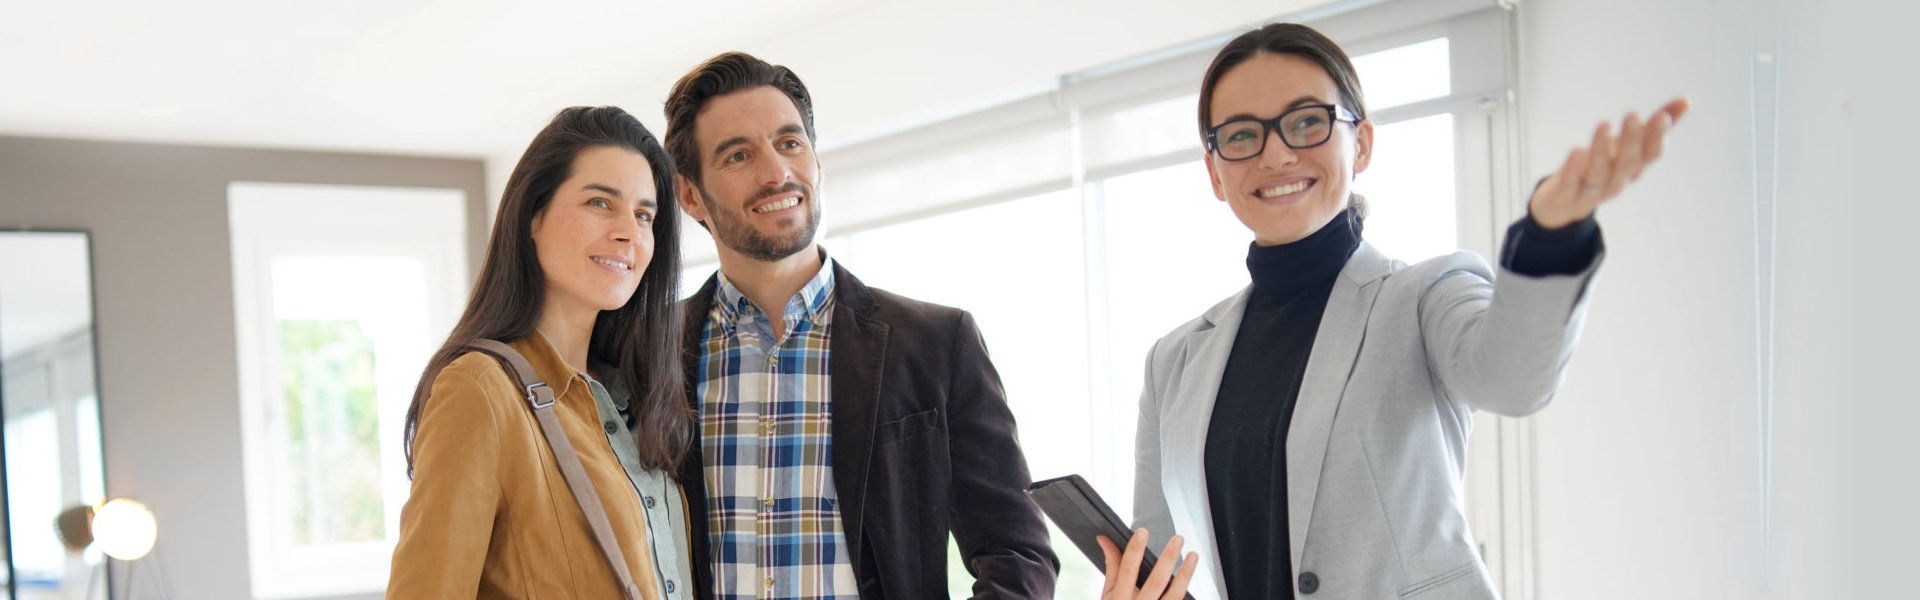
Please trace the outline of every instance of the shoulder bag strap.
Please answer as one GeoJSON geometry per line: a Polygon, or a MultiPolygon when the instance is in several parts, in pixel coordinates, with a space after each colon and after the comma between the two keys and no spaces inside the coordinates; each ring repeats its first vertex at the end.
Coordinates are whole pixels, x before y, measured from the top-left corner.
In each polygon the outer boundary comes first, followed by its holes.
{"type": "Polygon", "coordinates": [[[494,356],[514,375],[547,440],[562,474],[588,522],[599,545],[618,578],[624,597],[628,600],[640,600],[640,595],[601,501],[580,460],[553,411],[555,397],[551,388],[536,375],[532,367],[524,357],[508,345],[495,340],[482,339],[471,342],[465,347],[494,356]]]}

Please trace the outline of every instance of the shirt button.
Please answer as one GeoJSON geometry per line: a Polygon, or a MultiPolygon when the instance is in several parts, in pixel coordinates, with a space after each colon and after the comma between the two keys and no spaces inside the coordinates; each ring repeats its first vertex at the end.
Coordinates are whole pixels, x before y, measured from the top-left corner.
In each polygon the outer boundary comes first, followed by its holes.
{"type": "Polygon", "coordinates": [[[655,499],[651,496],[647,496],[643,498],[643,503],[646,508],[651,509],[655,507],[655,499]]]}
{"type": "Polygon", "coordinates": [[[777,433],[777,423],[773,421],[768,421],[763,424],[763,430],[765,435],[771,436],[777,433]]]}
{"type": "Polygon", "coordinates": [[[618,432],[618,425],[612,421],[603,422],[604,429],[607,434],[614,434],[618,432]]]}
{"type": "Polygon", "coordinates": [[[770,496],[760,498],[763,509],[770,510],[774,507],[775,499],[770,496]]]}
{"type": "Polygon", "coordinates": [[[773,577],[769,576],[764,579],[764,586],[770,590],[775,587],[775,581],[773,577]]]}
{"type": "Polygon", "coordinates": [[[671,580],[667,580],[665,583],[665,590],[669,593],[675,593],[675,583],[671,580]]]}

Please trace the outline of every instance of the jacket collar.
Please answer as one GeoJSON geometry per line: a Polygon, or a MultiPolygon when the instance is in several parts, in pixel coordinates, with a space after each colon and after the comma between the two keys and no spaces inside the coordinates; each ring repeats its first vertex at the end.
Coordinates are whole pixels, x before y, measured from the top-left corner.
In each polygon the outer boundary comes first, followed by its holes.
{"type": "MultiPolygon", "coordinates": [[[[1391,272],[1391,259],[1365,241],[1361,241],[1340,272],[1336,285],[1345,284],[1357,287],[1365,287],[1388,276],[1391,272]]],[[[1245,311],[1245,304],[1252,288],[1248,287],[1212,307],[1201,316],[1207,324],[1200,331],[1212,329],[1227,329],[1235,332],[1245,311]]]]}
{"type": "MultiPolygon", "coordinates": [[[[1288,510],[1291,553],[1295,565],[1300,563],[1331,428],[1362,341],[1380,282],[1392,272],[1392,260],[1362,240],[1336,279],[1311,350],[1287,438],[1288,510]]],[[[1202,314],[1203,324],[1185,337],[1182,382],[1173,403],[1163,408],[1162,448],[1178,447],[1178,454],[1195,466],[1203,455],[1214,402],[1251,290],[1251,285],[1202,314]]],[[[1168,499],[1178,530],[1193,531],[1188,542],[1216,549],[1203,470],[1189,469],[1167,475],[1168,485],[1183,492],[1169,492],[1168,499]]],[[[1196,579],[1196,586],[1215,585],[1224,594],[1223,580],[1215,579],[1221,568],[1217,556],[1201,555],[1212,569],[1196,579]]]]}
{"type": "MultiPolygon", "coordinates": [[[[819,253],[823,267],[801,287],[797,294],[806,318],[818,323],[826,316],[836,291],[836,275],[840,270],[836,262],[821,249],[819,253]]],[[[720,309],[722,321],[730,326],[739,321],[738,315],[753,303],[722,273],[716,272],[715,305],[720,309]]],[[[779,307],[755,307],[770,319],[783,319],[788,317],[788,307],[793,299],[789,299],[779,307]]]]}
{"type": "Polygon", "coordinates": [[[522,355],[534,369],[536,375],[553,390],[556,398],[564,397],[577,380],[583,381],[575,370],[564,362],[557,350],[538,330],[533,334],[509,343],[511,347],[522,355]]]}

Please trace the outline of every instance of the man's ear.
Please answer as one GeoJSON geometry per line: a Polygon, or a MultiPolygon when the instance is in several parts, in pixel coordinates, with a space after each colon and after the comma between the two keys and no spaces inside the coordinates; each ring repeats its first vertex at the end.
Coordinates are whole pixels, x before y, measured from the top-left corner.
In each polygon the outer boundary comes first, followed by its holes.
{"type": "Polygon", "coordinates": [[[686,215],[695,220],[703,223],[707,220],[708,216],[703,200],[697,187],[692,180],[683,175],[676,173],[674,176],[676,193],[680,207],[686,215]]]}
{"type": "Polygon", "coordinates": [[[1355,129],[1356,137],[1354,165],[1353,171],[1356,175],[1366,170],[1370,163],[1373,141],[1374,127],[1371,120],[1364,120],[1357,124],[1355,129]]]}

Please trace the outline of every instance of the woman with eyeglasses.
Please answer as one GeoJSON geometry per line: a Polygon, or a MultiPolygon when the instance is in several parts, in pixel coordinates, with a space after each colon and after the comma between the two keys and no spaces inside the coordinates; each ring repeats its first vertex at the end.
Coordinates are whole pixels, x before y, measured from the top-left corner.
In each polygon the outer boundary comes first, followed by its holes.
{"type": "Polygon", "coordinates": [[[1354,67],[1340,47],[1308,26],[1277,23],[1238,37],[1222,48],[1203,78],[1198,114],[1214,193],[1254,235],[1246,260],[1253,284],[1157,341],[1149,357],[1137,423],[1136,523],[1155,539],[1178,533],[1199,556],[1186,561],[1195,598],[1494,598],[1498,595],[1468,531],[1461,501],[1465,446],[1475,410],[1520,417],[1541,410],[1554,395],[1583,319],[1586,293],[1604,250],[1593,213],[1660,156],[1665,135],[1688,106],[1681,98],[1643,120],[1629,113],[1617,129],[1606,123],[1533,191],[1526,215],[1508,229],[1496,271],[1474,254],[1461,252],[1412,265],[1394,261],[1363,241],[1365,202],[1349,188],[1368,165],[1375,137],[1354,67]]]}

